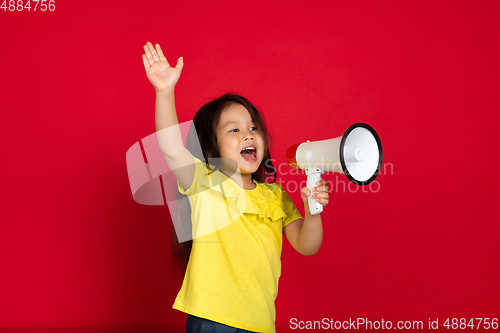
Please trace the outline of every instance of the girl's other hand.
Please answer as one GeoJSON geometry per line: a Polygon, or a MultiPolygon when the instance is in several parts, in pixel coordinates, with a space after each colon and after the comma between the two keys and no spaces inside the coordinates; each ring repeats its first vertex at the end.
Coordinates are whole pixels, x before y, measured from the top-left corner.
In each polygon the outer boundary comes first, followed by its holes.
{"type": "Polygon", "coordinates": [[[156,50],[150,41],[144,47],[145,54],[142,55],[143,61],[147,76],[150,81],[156,90],[157,91],[162,91],[174,88],[180,76],[183,66],[183,58],[179,57],[175,67],[170,66],[161,49],[159,44],[156,44],[156,50]]]}
{"type": "MultiPolygon", "coordinates": [[[[313,198],[315,198],[317,202],[321,203],[325,208],[328,205],[329,201],[329,196],[328,191],[329,193],[328,181],[324,179],[323,179],[319,181],[318,181],[316,185],[312,190],[313,190],[313,198]]],[[[307,207],[308,210],[309,208],[308,202],[308,198],[311,194],[311,191],[306,187],[301,188],[301,196],[304,203],[307,207]]]]}

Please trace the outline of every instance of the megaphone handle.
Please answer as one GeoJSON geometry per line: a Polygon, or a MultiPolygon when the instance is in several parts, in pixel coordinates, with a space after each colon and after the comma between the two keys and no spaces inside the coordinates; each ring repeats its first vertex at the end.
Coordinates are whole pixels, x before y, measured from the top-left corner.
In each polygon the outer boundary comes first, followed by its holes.
{"type": "Polygon", "coordinates": [[[324,172],[321,169],[317,168],[306,168],[305,171],[306,171],[307,179],[307,186],[311,193],[311,196],[308,197],[308,202],[311,215],[316,215],[322,212],[323,210],[323,206],[321,203],[317,202],[315,198],[312,197],[312,192],[313,194],[312,188],[316,186],[318,181],[322,179],[320,175],[324,172]]]}

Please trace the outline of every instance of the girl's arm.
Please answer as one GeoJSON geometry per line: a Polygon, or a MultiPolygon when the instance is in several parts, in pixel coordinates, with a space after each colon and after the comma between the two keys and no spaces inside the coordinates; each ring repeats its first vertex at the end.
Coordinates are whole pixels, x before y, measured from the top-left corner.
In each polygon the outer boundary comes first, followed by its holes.
{"type": "MultiPolygon", "coordinates": [[[[322,244],[323,234],[321,214],[311,215],[309,210],[308,197],[311,193],[307,187],[303,187],[301,192],[301,196],[304,203],[304,208],[305,214],[304,219],[298,219],[283,228],[283,232],[290,243],[298,252],[306,256],[311,256],[317,253],[322,244]]],[[[319,181],[315,190],[314,197],[324,206],[328,205],[329,200],[327,180],[323,180],[319,181]]]]}
{"type": "Polygon", "coordinates": [[[168,164],[174,175],[182,187],[186,188],[190,187],[194,177],[194,160],[192,154],[184,147],[176,113],[174,93],[175,86],[179,79],[183,66],[183,57],[178,58],[175,68],[170,66],[161,49],[159,44],[156,44],[156,48],[149,42],[144,47],[145,52],[142,56],[147,76],[154,87],[156,92],[155,119],[155,123],[159,145],[164,154],[168,164]]]}

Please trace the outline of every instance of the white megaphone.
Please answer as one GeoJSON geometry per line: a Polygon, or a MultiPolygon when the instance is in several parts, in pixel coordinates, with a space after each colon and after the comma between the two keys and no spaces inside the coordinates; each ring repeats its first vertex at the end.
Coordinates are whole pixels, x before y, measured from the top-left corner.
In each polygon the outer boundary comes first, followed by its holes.
{"type": "MultiPolygon", "coordinates": [[[[304,170],[307,176],[307,186],[312,193],[312,189],[321,178],[321,174],[328,172],[344,173],[350,181],[358,185],[366,185],[371,183],[378,175],[382,164],[383,153],[380,138],[372,127],[364,123],[356,123],[349,127],[342,136],[331,139],[319,141],[313,141],[305,140],[304,142],[291,146],[287,151],[286,155],[288,163],[291,167],[304,170]]],[[[310,196],[308,200],[311,214],[315,215],[323,212],[323,205],[310,196]]]]}

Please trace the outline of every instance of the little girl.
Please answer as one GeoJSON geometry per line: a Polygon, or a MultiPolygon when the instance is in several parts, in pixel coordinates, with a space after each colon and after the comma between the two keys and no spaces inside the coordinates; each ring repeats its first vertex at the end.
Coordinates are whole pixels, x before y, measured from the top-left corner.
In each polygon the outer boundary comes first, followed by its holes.
{"type": "MultiPolygon", "coordinates": [[[[295,250],[306,256],[313,256],[319,249],[322,242],[322,224],[320,214],[311,216],[307,198],[312,194],[307,187],[302,188],[301,196],[304,203],[305,217],[301,216],[288,194],[277,184],[265,182],[268,175],[275,175],[268,146],[268,136],[265,125],[257,109],[246,99],[237,95],[226,94],[202,107],[193,120],[201,147],[202,156],[184,147],[178,126],[174,100],[174,89],[183,68],[183,57],[179,58],[175,67],[170,66],[159,45],[154,46],[149,42],[144,47],[143,61],[148,78],[156,90],[155,124],[157,132],[169,128],[159,144],[177,181],[179,192],[188,196],[192,211],[193,239],[183,283],[173,307],[187,313],[186,332],[275,332],[275,305],[281,268],[282,233],[286,237],[295,250]],[[237,219],[227,225],[200,236],[195,236],[195,230],[199,224],[216,220],[221,211],[229,214],[234,207],[243,210],[237,219]],[[220,192],[208,190],[216,179],[224,179],[220,192]],[[217,202],[214,195],[233,193],[236,199],[225,197],[217,202]],[[220,161],[212,165],[208,163],[209,159],[220,161]]],[[[313,190],[313,197],[325,207],[329,201],[327,180],[321,180],[313,190]]]]}

